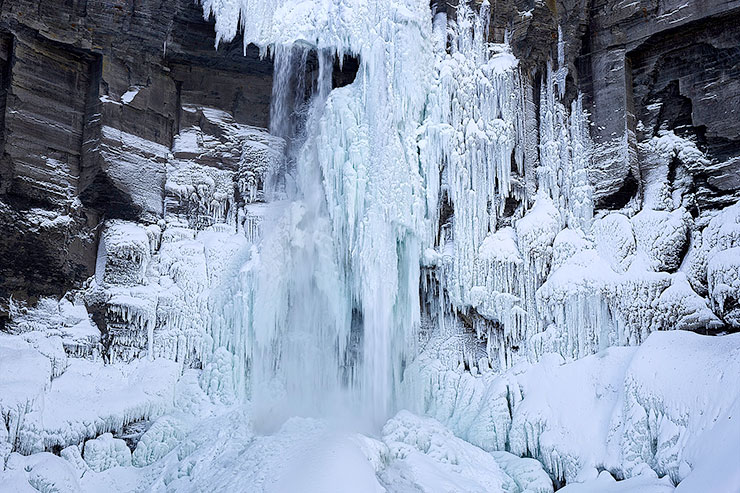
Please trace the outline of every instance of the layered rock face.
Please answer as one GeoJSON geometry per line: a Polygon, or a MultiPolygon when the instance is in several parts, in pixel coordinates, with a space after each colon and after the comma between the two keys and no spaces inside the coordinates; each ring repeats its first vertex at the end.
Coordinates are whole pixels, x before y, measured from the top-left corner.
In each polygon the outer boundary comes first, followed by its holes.
{"type": "MultiPolygon", "coordinates": [[[[103,221],[116,218],[154,223],[163,216],[168,163],[179,158],[171,154],[176,136],[188,128],[224,141],[223,129],[198,120],[202,106],[228,112],[231,125],[267,126],[272,82],[272,64],[251,47],[245,54],[239,41],[214,49],[213,24],[203,20],[201,8],[189,0],[173,2],[62,2],[33,1],[4,2],[0,14],[0,60],[2,64],[2,163],[0,167],[0,189],[3,239],[0,243],[0,284],[1,312],[7,315],[8,298],[35,300],[39,295],[60,295],[93,274],[103,221]]],[[[236,165],[219,156],[208,164],[216,168],[236,165]]]]}

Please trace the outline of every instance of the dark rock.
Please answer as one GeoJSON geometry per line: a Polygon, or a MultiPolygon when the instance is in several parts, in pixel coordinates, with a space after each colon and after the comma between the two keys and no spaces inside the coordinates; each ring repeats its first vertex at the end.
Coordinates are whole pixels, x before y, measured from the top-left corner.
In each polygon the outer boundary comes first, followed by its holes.
{"type": "MultiPolygon", "coordinates": [[[[195,123],[183,108],[212,107],[229,113],[237,124],[268,126],[273,64],[261,51],[238,40],[215,47],[214,22],[204,19],[199,5],[192,0],[6,0],[0,3],[0,211],[0,316],[10,294],[30,299],[43,294],[58,294],[88,278],[94,270],[99,224],[110,218],[154,223],[163,215],[165,168],[176,134],[195,123]]],[[[591,173],[598,208],[619,208],[641,194],[642,180],[637,144],[664,129],[693,140],[708,158],[700,163],[682,163],[692,180],[690,189],[698,210],[720,208],[740,197],[740,0],[641,0],[629,3],[618,0],[491,0],[490,40],[509,41],[535,91],[528,95],[529,125],[536,125],[538,90],[548,62],[558,64],[559,40],[569,80],[566,103],[582,91],[592,118],[592,135],[599,147],[591,173]]],[[[348,59],[335,67],[333,85],[340,86],[352,82],[360,61],[348,59]]],[[[457,0],[434,0],[431,7],[454,18],[457,0]]]]}
{"type": "Polygon", "coordinates": [[[197,104],[229,111],[239,123],[267,126],[271,91],[272,63],[251,46],[245,56],[241,42],[228,43],[215,50],[213,22],[204,20],[200,6],[191,0],[158,1],[106,0],[8,0],[0,4],[0,205],[4,212],[0,226],[0,316],[11,294],[22,298],[61,293],[85,280],[94,270],[97,247],[97,229],[102,220],[115,218],[154,222],[163,214],[165,161],[179,128],[182,105],[197,104]],[[56,215],[70,220],[50,221],[56,215]]]}

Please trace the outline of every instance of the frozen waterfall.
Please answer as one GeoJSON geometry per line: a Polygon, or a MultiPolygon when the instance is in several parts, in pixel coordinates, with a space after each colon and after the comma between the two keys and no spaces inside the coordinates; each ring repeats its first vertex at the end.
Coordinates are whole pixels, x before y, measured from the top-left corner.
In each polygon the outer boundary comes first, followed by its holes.
{"type": "MultiPolygon", "coordinates": [[[[711,166],[700,144],[666,129],[637,144],[645,172],[626,204],[601,206],[596,157],[605,151],[592,138],[588,96],[577,92],[567,26],[549,25],[552,47],[537,62],[522,58],[510,31],[490,24],[498,4],[489,0],[463,1],[441,13],[424,0],[199,0],[206,18],[214,22],[216,47],[240,39],[265,101],[259,125],[202,102],[182,103],[171,148],[104,125],[101,136],[121,140],[123,160],[135,151],[161,166],[161,214],[143,219],[101,218],[95,275],[61,299],[43,298],[33,307],[10,303],[9,333],[0,332],[0,483],[94,491],[105,489],[168,491],[395,491],[550,493],[564,485],[566,491],[680,491],[683,486],[732,483],[713,472],[738,455],[740,430],[740,334],[721,333],[740,318],[740,205],[695,216],[688,166],[711,166]]],[[[137,99],[139,87],[101,102],[125,107],[137,99]]],[[[41,215],[38,230],[58,221],[41,215]]],[[[514,14],[523,20],[535,15],[532,10],[514,14]]]]}
{"type": "MultiPolygon", "coordinates": [[[[542,329],[534,293],[546,279],[551,254],[541,238],[564,227],[587,228],[593,211],[586,169],[591,155],[580,99],[572,104],[572,119],[559,100],[564,82],[563,68],[543,79],[539,150],[533,142],[532,89],[521,77],[516,59],[506,45],[488,43],[488,2],[476,13],[463,3],[449,26],[445,15],[433,17],[424,2],[391,3],[377,2],[344,11],[341,2],[332,4],[329,17],[303,12],[287,3],[276,2],[271,22],[245,27],[244,42],[258,43],[275,61],[270,130],[287,142],[283,164],[269,172],[265,193],[280,218],[266,228],[238,275],[217,294],[212,325],[215,346],[224,345],[232,353],[238,392],[275,417],[277,408],[318,416],[342,408],[380,423],[397,407],[404,368],[417,354],[422,306],[430,301],[430,290],[420,283],[422,263],[439,277],[437,323],[442,324],[450,312],[474,309],[483,316],[475,325],[489,339],[489,353],[504,369],[516,361],[509,348],[524,345],[542,329]],[[331,90],[331,72],[336,57],[340,63],[346,53],[359,57],[360,67],[353,83],[331,90]],[[518,238],[514,256],[495,260],[503,253],[496,239],[514,220],[518,238]],[[454,208],[454,216],[440,225],[440,208],[445,200],[454,208]],[[486,323],[501,324],[503,337],[488,330],[486,323]],[[521,204],[515,211],[505,210],[511,196],[521,204]],[[311,71],[308,60],[318,60],[318,69],[311,71]],[[296,14],[312,21],[297,22],[296,14]]],[[[215,14],[220,35],[226,40],[236,34],[230,19],[257,16],[264,3],[245,1],[239,4],[204,2],[205,11],[215,14]]]]}
{"type": "Polygon", "coordinates": [[[347,30],[347,26],[336,26],[333,34],[351,43],[349,47],[277,39],[264,47],[276,58],[270,131],[287,141],[285,162],[268,181],[272,207],[280,209],[280,219],[268,227],[243,268],[217,296],[229,302],[215,302],[212,331],[216,345],[226,345],[234,357],[234,378],[240,383],[240,394],[251,397],[256,406],[267,405],[266,415],[274,417],[276,412],[322,415],[344,409],[381,424],[394,409],[404,366],[414,355],[419,323],[420,252],[429,235],[432,211],[436,211],[436,196],[430,208],[424,190],[426,173],[418,160],[416,134],[426,102],[424,97],[431,80],[424,65],[434,65],[430,16],[426,7],[409,11],[379,7],[373,18],[382,19],[384,29],[363,40],[367,32],[347,30]],[[343,57],[345,49],[360,56],[360,69],[353,84],[331,91],[331,75],[335,57],[343,57]],[[404,39],[413,50],[397,52],[389,41],[404,39]],[[309,74],[306,65],[310,55],[318,59],[318,73],[309,74]]]}

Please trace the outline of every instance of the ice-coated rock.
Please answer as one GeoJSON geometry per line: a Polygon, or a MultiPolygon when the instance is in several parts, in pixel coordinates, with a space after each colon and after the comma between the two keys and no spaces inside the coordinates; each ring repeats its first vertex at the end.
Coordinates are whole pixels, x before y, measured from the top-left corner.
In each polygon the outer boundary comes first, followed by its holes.
{"type": "Polygon", "coordinates": [[[535,365],[519,365],[502,374],[486,372],[477,376],[442,363],[439,352],[424,355],[407,370],[406,384],[411,405],[448,425],[455,434],[488,450],[505,448],[519,455],[531,455],[541,461],[553,478],[565,479],[567,483],[586,481],[586,471],[604,467],[617,476],[639,476],[651,469],[660,476],[669,475],[674,484],[693,476],[706,480],[713,469],[717,477],[710,480],[720,489],[729,488],[736,480],[728,458],[738,455],[737,427],[734,417],[738,404],[737,395],[722,389],[735,388],[740,372],[736,367],[740,341],[737,334],[717,337],[699,335],[682,331],[654,332],[640,348],[613,348],[565,365],[561,358],[551,354],[535,365]]]}
{"type": "Polygon", "coordinates": [[[112,221],[105,226],[100,243],[96,272],[98,282],[113,285],[134,285],[143,281],[151,254],[149,238],[144,228],[134,223],[119,221],[112,221]]]}
{"type": "Polygon", "coordinates": [[[126,467],[132,465],[131,452],[124,440],[114,438],[111,433],[106,433],[95,439],[86,441],[84,445],[84,452],[83,457],[88,466],[95,472],[101,472],[113,467],[126,467]]]}
{"type": "Polygon", "coordinates": [[[149,465],[160,459],[176,447],[185,436],[184,423],[176,418],[168,416],[166,416],[157,420],[143,435],[139,441],[132,455],[132,462],[134,466],[141,467],[149,465]]]}

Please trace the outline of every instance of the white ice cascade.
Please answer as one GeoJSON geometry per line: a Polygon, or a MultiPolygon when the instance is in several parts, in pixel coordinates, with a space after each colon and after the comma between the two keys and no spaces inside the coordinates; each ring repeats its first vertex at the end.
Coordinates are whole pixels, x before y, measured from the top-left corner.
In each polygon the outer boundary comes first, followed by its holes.
{"type": "Polygon", "coordinates": [[[553,242],[557,233],[567,227],[580,237],[589,231],[593,212],[592,192],[588,174],[592,148],[581,98],[575,98],[569,111],[562,102],[566,77],[563,43],[559,43],[558,68],[555,72],[549,66],[542,82],[538,123],[536,115],[533,89],[507,45],[488,43],[489,5],[485,1],[477,13],[462,3],[449,30],[451,53],[440,52],[437,61],[435,85],[431,94],[420,145],[422,161],[442,164],[441,191],[455,209],[451,222],[442,225],[437,251],[425,256],[441,284],[449,299],[436,303],[464,313],[474,309],[477,316],[472,318],[476,332],[486,338],[488,356],[496,367],[507,368],[521,357],[538,358],[538,348],[527,344],[548,326],[535,295],[547,278],[553,259],[553,242]]]}
{"type": "Polygon", "coordinates": [[[432,228],[436,201],[430,205],[425,194],[426,174],[419,164],[416,133],[422,119],[433,63],[431,16],[427,2],[409,0],[405,2],[327,2],[297,6],[290,2],[204,2],[205,10],[216,15],[220,38],[234,37],[236,18],[249,19],[249,26],[244,25],[245,43],[253,42],[276,56],[271,130],[289,138],[287,165],[283,175],[288,200],[270,205],[283,212],[266,230],[260,244],[211,302],[214,355],[206,370],[223,362],[225,347],[238,393],[252,397],[256,406],[271,406],[261,414],[279,418],[280,407],[293,414],[325,414],[339,408],[361,411],[373,420],[385,418],[392,408],[405,362],[412,357],[419,323],[419,256],[432,228]],[[301,88],[295,82],[303,77],[285,72],[288,66],[301,72],[309,50],[318,53],[319,72],[308,111],[300,111],[301,88]],[[329,92],[334,56],[341,58],[348,52],[361,59],[355,82],[329,92]],[[305,132],[285,124],[296,120],[305,114],[305,132]]]}
{"type": "Polygon", "coordinates": [[[588,175],[591,147],[580,97],[568,111],[562,102],[566,71],[561,48],[556,72],[549,69],[543,78],[538,129],[532,88],[507,45],[488,42],[489,3],[484,1],[476,13],[464,2],[449,26],[445,15],[432,16],[427,2],[414,0],[400,2],[341,0],[294,5],[288,1],[206,0],[203,8],[216,16],[220,39],[231,39],[237,32],[237,19],[250,19],[242,27],[245,43],[253,42],[276,57],[271,131],[288,139],[288,160],[275,182],[283,182],[289,201],[280,205],[284,213],[237,276],[212,302],[214,347],[229,348],[238,390],[245,395],[258,391],[250,382],[271,382],[277,377],[293,408],[309,414],[346,398],[380,418],[392,409],[405,364],[413,357],[420,320],[419,280],[422,261],[441,282],[437,304],[463,312],[475,309],[475,329],[487,339],[489,360],[504,369],[523,357],[537,358],[541,344],[536,336],[547,329],[549,313],[541,313],[536,294],[547,278],[553,259],[553,240],[562,229],[588,231],[593,211],[588,175]],[[350,52],[361,60],[356,80],[348,86],[329,91],[332,62],[350,52]],[[304,105],[306,62],[309,50],[318,53],[320,74],[309,106],[304,105]],[[440,199],[448,200],[455,211],[450,223],[439,226],[440,199]]]}

